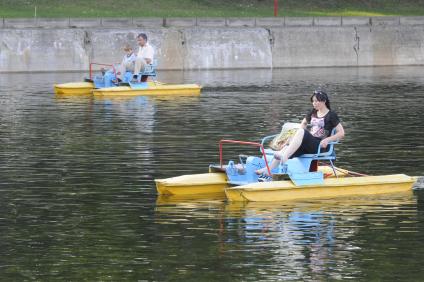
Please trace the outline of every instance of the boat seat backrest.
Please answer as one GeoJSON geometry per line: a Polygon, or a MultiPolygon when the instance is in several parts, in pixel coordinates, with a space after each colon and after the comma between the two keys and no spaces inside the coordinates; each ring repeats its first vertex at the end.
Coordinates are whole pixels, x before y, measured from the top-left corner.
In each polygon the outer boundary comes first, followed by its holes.
{"type": "Polygon", "coordinates": [[[152,63],[145,66],[141,73],[140,74],[144,76],[151,76],[156,77],[156,73],[157,63],[158,65],[157,59],[154,59],[152,63]]]}
{"type": "MultiPolygon", "coordinates": [[[[328,161],[333,171],[335,176],[338,177],[337,174],[336,169],[333,162],[336,158],[336,155],[334,145],[339,143],[338,139],[337,141],[329,142],[327,147],[327,151],[323,152],[321,152],[321,148],[319,145],[318,148],[317,153],[313,154],[304,154],[298,157],[300,159],[308,163],[312,163],[312,161],[328,161]]],[[[330,136],[334,135],[336,132],[335,127],[331,132],[330,136]]]]}

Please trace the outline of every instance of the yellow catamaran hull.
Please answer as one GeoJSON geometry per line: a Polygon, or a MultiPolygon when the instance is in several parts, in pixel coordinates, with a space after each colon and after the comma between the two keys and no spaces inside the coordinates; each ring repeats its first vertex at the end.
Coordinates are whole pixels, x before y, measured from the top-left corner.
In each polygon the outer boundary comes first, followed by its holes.
{"type": "Polygon", "coordinates": [[[227,186],[228,188],[227,178],[225,173],[220,172],[216,173],[210,173],[187,175],[180,176],[164,179],[159,179],[155,180],[158,194],[163,195],[188,195],[211,194],[220,194],[224,195],[224,191],[227,186]]]}
{"type": "Polygon", "coordinates": [[[357,177],[329,178],[325,179],[323,185],[303,186],[296,186],[290,181],[283,181],[261,182],[229,188],[225,189],[226,198],[230,201],[280,201],[306,199],[321,198],[329,198],[353,195],[372,195],[406,191],[410,190],[417,179],[403,174],[396,174],[394,175],[372,176],[357,177]]]}
{"type": "Polygon", "coordinates": [[[128,86],[124,86],[112,87],[108,88],[94,89],[92,92],[95,97],[126,96],[151,95],[200,95],[201,90],[201,86],[194,84],[175,85],[167,84],[156,84],[149,82],[149,87],[145,89],[134,89],[128,86]]]}
{"type": "Polygon", "coordinates": [[[94,89],[94,83],[90,82],[72,82],[70,83],[58,84],[54,85],[54,90],[56,94],[63,95],[90,95],[92,90],[94,89]]]}
{"type": "Polygon", "coordinates": [[[123,86],[111,87],[95,89],[93,83],[89,82],[71,82],[73,83],[55,84],[54,89],[56,94],[67,95],[88,95],[92,94],[96,97],[113,97],[128,96],[151,95],[200,95],[201,91],[201,86],[194,84],[165,84],[158,82],[148,82],[148,87],[143,89],[135,89],[128,86],[123,86]]]}

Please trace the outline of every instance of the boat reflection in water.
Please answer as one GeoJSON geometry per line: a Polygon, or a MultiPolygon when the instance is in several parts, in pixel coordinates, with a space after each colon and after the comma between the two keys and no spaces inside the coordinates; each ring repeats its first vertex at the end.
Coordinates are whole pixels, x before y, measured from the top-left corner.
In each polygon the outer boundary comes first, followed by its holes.
{"type": "MultiPolygon", "coordinates": [[[[237,228],[238,232],[246,243],[263,245],[269,249],[270,258],[268,264],[277,265],[283,269],[293,269],[297,278],[322,279],[331,268],[336,267],[336,261],[338,272],[348,268],[351,273],[353,268],[350,263],[357,252],[362,252],[363,247],[355,237],[362,232],[363,220],[377,228],[386,229],[387,221],[392,217],[391,213],[397,214],[406,204],[416,204],[412,191],[375,196],[359,196],[326,200],[314,200],[302,202],[272,203],[251,202],[243,203],[229,202],[226,206],[226,217],[240,220],[229,223],[234,226],[228,228],[237,228]],[[382,208],[388,212],[382,215],[382,208]]],[[[334,276],[329,278],[338,279],[334,276]]]]}
{"type": "Polygon", "coordinates": [[[198,220],[216,218],[216,225],[212,227],[191,226],[191,228],[199,228],[218,237],[217,242],[207,242],[211,244],[217,243],[216,249],[223,256],[233,254],[251,259],[258,271],[266,271],[273,277],[284,279],[337,279],[340,272],[356,273],[356,277],[360,277],[361,269],[359,265],[352,265],[355,256],[365,251],[366,245],[362,236],[371,229],[389,230],[393,228],[389,221],[398,216],[412,218],[411,210],[404,206],[416,206],[416,198],[411,191],[374,196],[364,196],[344,197],[322,200],[316,199],[312,200],[275,202],[227,202],[218,196],[214,198],[172,197],[159,196],[157,201],[156,210],[157,218],[168,223],[193,225],[198,220]],[[182,216],[186,218],[187,222],[182,222],[182,216]],[[237,254],[241,250],[242,254],[237,254]]]}

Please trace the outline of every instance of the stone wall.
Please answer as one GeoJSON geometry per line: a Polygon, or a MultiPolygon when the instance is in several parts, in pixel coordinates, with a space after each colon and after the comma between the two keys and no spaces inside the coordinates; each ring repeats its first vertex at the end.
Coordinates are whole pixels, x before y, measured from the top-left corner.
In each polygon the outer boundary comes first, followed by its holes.
{"type": "Polygon", "coordinates": [[[0,72],[51,71],[87,71],[90,62],[113,64],[119,62],[123,56],[122,47],[125,43],[130,43],[136,48],[136,35],[140,32],[145,32],[149,37],[149,42],[155,47],[160,69],[188,70],[193,69],[269,68],[296,67],[341,66],[420,65],[424,65],[424,17],[320,17],[280,18],[136,18],[76,19],[72,18],[58,19],[0,19],[0,72]]]}

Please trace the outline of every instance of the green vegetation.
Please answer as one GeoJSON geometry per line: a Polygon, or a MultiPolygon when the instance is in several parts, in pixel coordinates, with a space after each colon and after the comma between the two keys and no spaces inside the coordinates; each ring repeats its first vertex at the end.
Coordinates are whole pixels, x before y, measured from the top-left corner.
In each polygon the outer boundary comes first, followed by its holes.
{"type": "MultiPolygon", "coordinates": [[[[23,0],[0,0],[0,17],[14,18],[21,17],[62,17],[272,17],[274,0],[130,0],[23,0]]],[[[424,15],[424,0],[318,0],[314,1],[302,0],[278,0],[279,6],[278,16],[378,16],[399,15],[410,16],[424,15]]]]}

